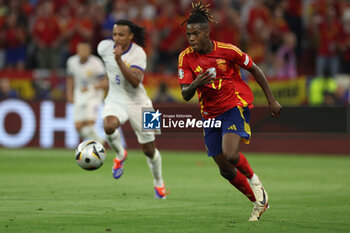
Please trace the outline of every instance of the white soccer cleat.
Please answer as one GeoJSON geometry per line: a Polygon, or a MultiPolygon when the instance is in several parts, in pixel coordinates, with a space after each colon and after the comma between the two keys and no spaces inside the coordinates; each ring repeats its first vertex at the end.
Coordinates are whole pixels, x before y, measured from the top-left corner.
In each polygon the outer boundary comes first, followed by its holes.
{"type": "Polygon", "coordinates": [[[258,177],[254,174],[256,177],[253,182],[248,179],[248,180],[251,187],[255,196],[256,200],[254,203],[253,211],[252,212],[251,216],[248,221],[258,221],[263,213],[265,212],[266,208],[269,208],[268,199],[268,195],[258,177]]]}
{"type": "Polygon", "coordinates": [[[269,208],[268,204],[264,205],[261,205],[259,201],[255,201],[257,202],[254,202],[254,205],[253,210],[249,219],[247,220],[250,221],[258,221],[263,213],[265,212],[266,208],[269,208]]]}

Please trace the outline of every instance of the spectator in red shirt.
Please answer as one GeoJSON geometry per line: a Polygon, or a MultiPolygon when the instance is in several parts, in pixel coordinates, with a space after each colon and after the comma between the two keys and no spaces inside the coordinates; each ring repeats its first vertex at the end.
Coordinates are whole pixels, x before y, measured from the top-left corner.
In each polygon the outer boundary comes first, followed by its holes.
{"type": "Polygon", "coordinates": [[[254,26],[252,33],[248,38],[247,43],[247,51],[251,56],[255,63],[260,65],[265,72],[268,68],[267,60],[269,53],[268,46],[268,42],[270,38],[270,31],[268,27],[264,21],[260,19],[259,19],[255,21],[254,26]]]}
{"type": "Polygon", "coordinates": [[[68,32],[69,50],[70,54],[72,55],[76,53],[76,49],[77,45],[81,42],[85,42],[90,44],[91,46],[93,42],[94,32],[94,23],[90,16],[87,5],[80,3],[78,7],[76,18],[70,23],[68,32]]]}
{"type": "Polygon", "coordinates": [[[256,0],[255,3],[255,4],[250,10],[249,15],[247,28],[248,32],[250,35],[254,35],[256,27],[257,21],[262,21],[262,23],[266,26],[265,30],[271,30],[269,29],[270,25],[270,14],[269,10],[262,2],[262,0],[256,0]]]}
{"type": "Polygon", "coordinates": [[[247,26],[247,51],[250,55],[256,64],[257,64],[265,71],[267,71],[269,65],[267,61],[269,53],[268,46],[268,41],[270,40],[271,30],[271,18],[269,10],[262,2],[262,0],[257,0],[259,1],[254,2],[255,4],[250,10],[248,15],[249,15],[247,26]]]}
{"type": "Polygon", "coordinates": [[[340,37],[341,39],[340,45],[341,59],[341,67],[340,71],[341,73],[350,74],[350,8],[348,8],[345,12],[344,10],[343,21],[343,29],[340,37]]]}
{"type": "Polygon", "coordinates": [[[61,34],[58,22],[54,14],[53,7],[53,2],[47,1],[39,5],[37,11],[37,18],[33,26],[33,34],[32,32],[33,39],[37,47],[37,52],[36,56],[38,68],[47,69],[59,69],[59,47],[61,40],[61,34]]]}
{"type": "Polygon", "coordinates": [[[4,43],[5,39],[4,32],[5,20],[7,9],[7,5],[6,5],[4,0],[0,0],[0,69],[2,69],[5,65],[5,47],[4,43]]]}
{"type": "Polygon", "coordinates": [[[157,63],[158,72],[176,72],[177,60],[180,50],[184,47],[185,41],[182,35],[183,32],[181,27],[179,26],[183,20],[177,13],[175,3],[171,2],[167,2],[158,18],[156,22],[156,26],[158,30],[157,34],[158,53],[159,57],[157,63]]]}
{"type": "MultiPolygon", "coordinates": [[[[157,45],[158,47],[158,44],[154,43],[154,36],[152,36],[156,33],[157,29],[155,24],[157,11],[156,9],[156,5],[147,0],[135,0],[132,5],[131,3],[129,8],[130,8],[128,17],[131,21],[140,26],[145,28],[146,30],[146,43],[144,49],[147,55],[148,59],[152,58],[154,55],[154,50],[157,45]]],[[[149,67],[148,65],[148,70],[150,70],[149,67]]]]}
{"type": "Polygon", "coordinates": [[[60,65],[61,67],[65,67],[68,57],[71,56],[69,49],[69,38],[71,37],[70,26],[74,22],[74,18],[68,5],[66,5],[59,8],[57,16],[58,23],[60,28],[61,36],[62,40],[60,48],[60,65]]]}
{"type": "Polygon", "coordinates": [[[339,22],[336,17],[334,8],[330,7],[325,16],[320,18],[320,22],[317,24],[316,35],[318,42],[318,52],[316,60],[316,75],[321,77],[324,72],[324,70],[328,68],[331,72],[331,76],[334,77],[338,73],[339,59],[338,54],[338,50],[339,36],[341,32],[341,26],[339,22]]]}
{"type": "Polygon", "coordinates": [[[27,36],[23,26],[18,22],[18,15],[14,12],[10,12],[7,16],[4,34],[5,38],[5,42],[6,50],[5,48],[6,66],[7,69],[12,69],[23,70],[25,66],[25,44],[27,36]]]}
{"type": "Polygon", "coordinates": [[[239,17],[239,13],[235,10],[232,8],[226,7],[224,7],[220,10],[213,10],[213,15],[216,21],[221,22],[220,24],[218,23],[212,25],[211,32],[211,38],[214,40],[229,43],[231,43],[235,45],[239,45],[241,38],[241,23],[239,17]]]}
{"type": "Polygon", "coordinates": [[[93,35],[91,43],[93,49],[93,53],[97,53],[97,49],[98,43],[104,39],[102,32],[102,28],[101,26],[104,21],[106,16],[105,13],[103,6],[100,4],[96,2],[91,2],[89,6],[88,5],[89,14],[92,20],[93,24],[93,35]]]}

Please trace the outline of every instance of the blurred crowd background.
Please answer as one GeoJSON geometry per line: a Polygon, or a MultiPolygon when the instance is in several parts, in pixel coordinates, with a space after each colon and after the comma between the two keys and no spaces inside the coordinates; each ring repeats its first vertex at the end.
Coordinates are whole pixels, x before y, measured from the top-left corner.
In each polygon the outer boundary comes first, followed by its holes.
{"type": "MultiPolygon", "coordinates": [[[[177,69],[177,59],[180,52],[188,46],[185,34],[185,27],[180,24],[188,17],[191,9],[191,0],[61,0],[0,0],[0,70],[0,98],[16,96],[16,90],[11,90],[17,83],[11,83],[11,72],[35,71],[39,79],[34,80],[34,89],[36,98],[45,98],[55,96],[51,80],[40,79],[47,72],[49,77],[63,76],[67,58],[75,53],[78,42],[89,42],[95,50],[100,40],[111,38],[114,21],[121,19],[128,19],[146,28],[147,34],[146,52],[148,56],[148,65],[147,72],[151,74],[163,74],[166,79],[176,79],[177,69]],[[8,93],[3,93],[8,88],[8,93]]],[[[249,54],[265,73],[271,82],[285,81],[283,85],[289,85],[288,80],[306,79],[304,83],[308,98],[300,104],[336,106],[349,104],[350,80],[350,2],[345,0],[202,0],[203,3],[210,3],[213,16],[218,23],[211,24],[211,39],[234,44],[249,54]]],[[[166,93],[170,87],[167,82],[160,81],[153,96],[160,101],[170,102],[177,99],[166,93]]],[[[60,88],[64,90],[64,83],[60,88]]]]}

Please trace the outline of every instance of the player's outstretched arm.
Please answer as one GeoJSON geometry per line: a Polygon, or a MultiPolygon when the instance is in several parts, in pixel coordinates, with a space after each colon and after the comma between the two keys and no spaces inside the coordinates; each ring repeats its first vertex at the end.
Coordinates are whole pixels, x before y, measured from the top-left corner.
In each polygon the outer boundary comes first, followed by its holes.
{"type": "Polygon", "coordinates": [[[270,114],[275,118],[278,119],[281,113],[282,109],[281,105],[275,99],[272,93],[266,78],[265,76],[259,67],[258,67],[254,62],[252,66],[249,70],[250,72],[253,76],[262,89],[267,99],[269,106],[270,110],[270,114]]]}
{"type": "Polygon", "coordinates": [[[120,45],[116,45],[114,52],[115,54],[115,59],[118,65],[126,80],[135,88],[137,88],[140,83],[142,82],[143,76],[144,75],[143,71],[137,68],[130,68],[125,64],[121,58],[122,53],[123,53],[122,49],[120,45]]]}
{"type": "Polygon", "coordinates": [[[198,74],[198,75],[194,81],[190,84],[181,84],[181,89],[184,100],[189,101],[195,94],[198,87],[203,86],[209,83],[214,79],[209,72],[210,71],[206,71],[206,72],[198,74]]]}

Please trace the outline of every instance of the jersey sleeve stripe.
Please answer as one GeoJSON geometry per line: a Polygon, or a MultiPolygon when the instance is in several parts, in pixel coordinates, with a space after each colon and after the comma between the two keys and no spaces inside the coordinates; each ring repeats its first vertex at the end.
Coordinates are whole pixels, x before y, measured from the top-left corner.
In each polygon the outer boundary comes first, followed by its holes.
{"type": "Polygon", "coordinates": [[[141,70],[141,71],[145,71],[142,67],[135,65],[131,65],[130,68],[137,68],[141,70]]]}
{"type": "Polygon", "coordinates": [[[102,73],[98,75],[97,78],[100,79],[104,78],[105,76],[105,74],[102,74],[102,73]]]}
{"type": "Polygon", "coordinates": [[[183,58],[185,55],[188,49],[187,49],[181,53],[179,57],[179,67],[182,67],[183,62],[183,58]]]}
{"type": "Polygon", "coordinates": [[[188,47],[187,49],[182,52],[179,56],[179,67],[182,67],[183,63],[183,59],[186,54],[193,52],[192,48],[188,47]]]}
{"type": "Polygon", "coordinates": [[[218,45],[219,48],[230,49],[231,49],[235,51],[240,55],[242,56],[242,51],[238,48],[235,46],[228,44],[222,44],[218,45]]]}

